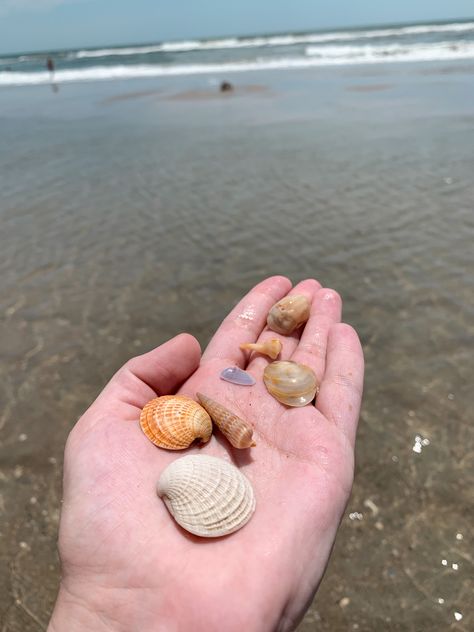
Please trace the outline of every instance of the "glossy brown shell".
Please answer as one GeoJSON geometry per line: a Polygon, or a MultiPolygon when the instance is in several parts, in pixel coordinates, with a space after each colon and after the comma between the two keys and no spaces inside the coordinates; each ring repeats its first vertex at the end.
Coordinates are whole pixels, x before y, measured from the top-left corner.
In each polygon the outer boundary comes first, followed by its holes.
{"type": "Polygon", "coordinates": [[[308,366],[294,362],[288,361],[279,361],[268,364],[264,371],[263,379],[269,393],[279,401],[287,406],[298,407],[304,406],[313,400],[317,392],[318,388],[316,376],[313,370],[308,366]]]}
{"type": "Polygon", "coordinates": [[[159,447],[171,450],[180,450],[189,447],[194,441],[198,440],[202,443],[209,441],[212,433],[212,422],[208,413],[196,402],[192,399],[184,396],[163,396],[154,399],[147,403],[141,412],[140,425],[144,433],[152,443],[159,447]]]}

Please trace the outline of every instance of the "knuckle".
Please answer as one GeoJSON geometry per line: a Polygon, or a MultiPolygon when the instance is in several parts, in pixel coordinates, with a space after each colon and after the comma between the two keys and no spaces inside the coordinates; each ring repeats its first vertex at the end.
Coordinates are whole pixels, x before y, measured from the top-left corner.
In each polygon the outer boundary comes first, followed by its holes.
{"type": "Polygon", "coordinates": [[[332,376],[329,380],[330,384],[342,389],[351,395],[360,398],[362,394],[361,390],[354,381],[351,376],[345,374],[339,373],[332,376]]]}
{"type": "Polygon", "coordinates": [[[327,301],[330,301],[338,303],[342,303],[342,299],[339,293],[335,290],[331,288],[322,288],[321,291],[323,294],[323,299],[327,301]]]}
{"type": "Polygon", "coordinates": [[[313,340],[300,343],[299,348],[299,352],[312,358],[316,357],[318,359],[324,359],[326,355],[326,343],[320,340],[314,339],[313,340]]]}

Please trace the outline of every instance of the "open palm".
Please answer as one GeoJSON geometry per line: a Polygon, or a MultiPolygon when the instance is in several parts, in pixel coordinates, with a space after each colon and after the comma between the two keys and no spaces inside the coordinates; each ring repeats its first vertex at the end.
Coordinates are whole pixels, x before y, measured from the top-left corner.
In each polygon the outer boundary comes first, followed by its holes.
{"type": "Polygon", "coordinates": [[[340,324],[341,302],[335,291],[324,289],[314,280],[302,281],[294,289],[285,277],[271,277],[251,290],[225,319],[200,360],[199,344],[186,333],[145,355],[132,359],[118,372],[71,432],[65,451],[64,495],[59,544],[63,573],[60,592],[50,630],[100,629],[145,632],[160,630],[292,630],[303,615],[321,579],[351,487],[353,472],[353,446],[362,390],[363,358],[357,335],[349,326],[340,324]],[[227,537],[206,540],[188,534],[176,524],[156,494],[156,483],[163,469],[178,457],[196,451],[233,461],[252,482],[258,507],[247,526],[227,537]],[[255,448],[237,451],[217,432],[206,446],[179,453],[158,449],[145,438],[138,424],[141,407],[155,395],[177,392],[193,397],[198,391],[208,395],[254,425],[255,448]],[[283,344],[281,359],[292,359],[312,367],[321,385],[316,404],[289,410],[268,394],[261,378],[268,359],[255,353],[250,356],[239,349],[239,343],[277,336],[265,328],[267,310],[287,293],[306,294],[312,302],[311,316],[303,331],[281,339],[283,344]],[[219,380],[220,371],[231,364],[246,368],[258,380],[254,387],[242,387],[219,380]],[[73,611],[77,627],[70,626],[73,611]]]}

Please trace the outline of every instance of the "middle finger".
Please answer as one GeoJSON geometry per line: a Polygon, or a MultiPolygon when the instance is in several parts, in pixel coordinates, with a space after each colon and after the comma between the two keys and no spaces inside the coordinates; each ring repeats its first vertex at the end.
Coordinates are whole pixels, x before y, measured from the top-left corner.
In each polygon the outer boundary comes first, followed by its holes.
{"type": "MultiPolygon", "coordinates": [[[[266,327],[256,342],[261,343],[276,338],[280,340],[282,345],[282,350],[277,360],[289,360],[298,346],[301,334],[301,328],[299,328],[291,334],[287,336],[275,332],[266,327]]],[[[312,279],[308,279],[298,283],[286,296],[305,295],[312,304],[314,297],[321,287],[318,281],[312,279]]],[[[259,374],[271,360],[267,356],[254,352],[250,356],[247,368],[251,373],[259,374]]]]}
{"type": "Polygon", "coordinates": [[[302,334],[298,345],[289,359],[296,362],[309,366],[315,372],[317,379],[319,385],[323,378],[325,369],[328,332],[332,325],[341,321],[342,307],[342,302],[338,293],[332,289],[326,288],[322,288],[315,294],[311,308],[311,314],[302,334]]]}

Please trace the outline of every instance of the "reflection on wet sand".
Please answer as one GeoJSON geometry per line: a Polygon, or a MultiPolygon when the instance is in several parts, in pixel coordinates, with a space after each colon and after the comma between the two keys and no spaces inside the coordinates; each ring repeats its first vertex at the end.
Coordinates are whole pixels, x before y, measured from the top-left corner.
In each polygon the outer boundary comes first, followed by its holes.
{"type": "Polygon", "coordinates": [[[227,88],[223,90],[222,88],[216,89],[189,90],[162,97],[168,100],[174,100],[185,101],[227,99],[244,96],[253,95],[270,96],[271,92],[268,86],[260,85],[234,85],[232,89],[227,88]]]}
{"type": "Polygon", "coordinates": [[[375,92],[387,90],[393,87],[389,84],[359,84],[357,85],[351,85],[346,88],[347,91],[358,92],[375,92]]]}
{"type": "Polygon", "coordinates": [[[152,90],[136,91],[118,94],[110,96],[100,102],[102,104],[109,104],[117,102],[142,98],[144,97],[160,95],[163,90],[157,89],[152,90]]]}
{"type": "Polygon", "coordinates": [[[194,101],[201,100],[203,101],[225,99],[254,95],[268,96],[272,94],[268,86],[256,84],[240,85],[227,82],[222,82],[219,86],[210,88],[202,89],[187,90],[180,92],[170,93],[164,89],[159,89],[135,91],[122,93],[109,96],[101,101],[100,104],[105,105],[126,101],[151,97],[157,97],[163,100],[180,101],[194,101]]]}

